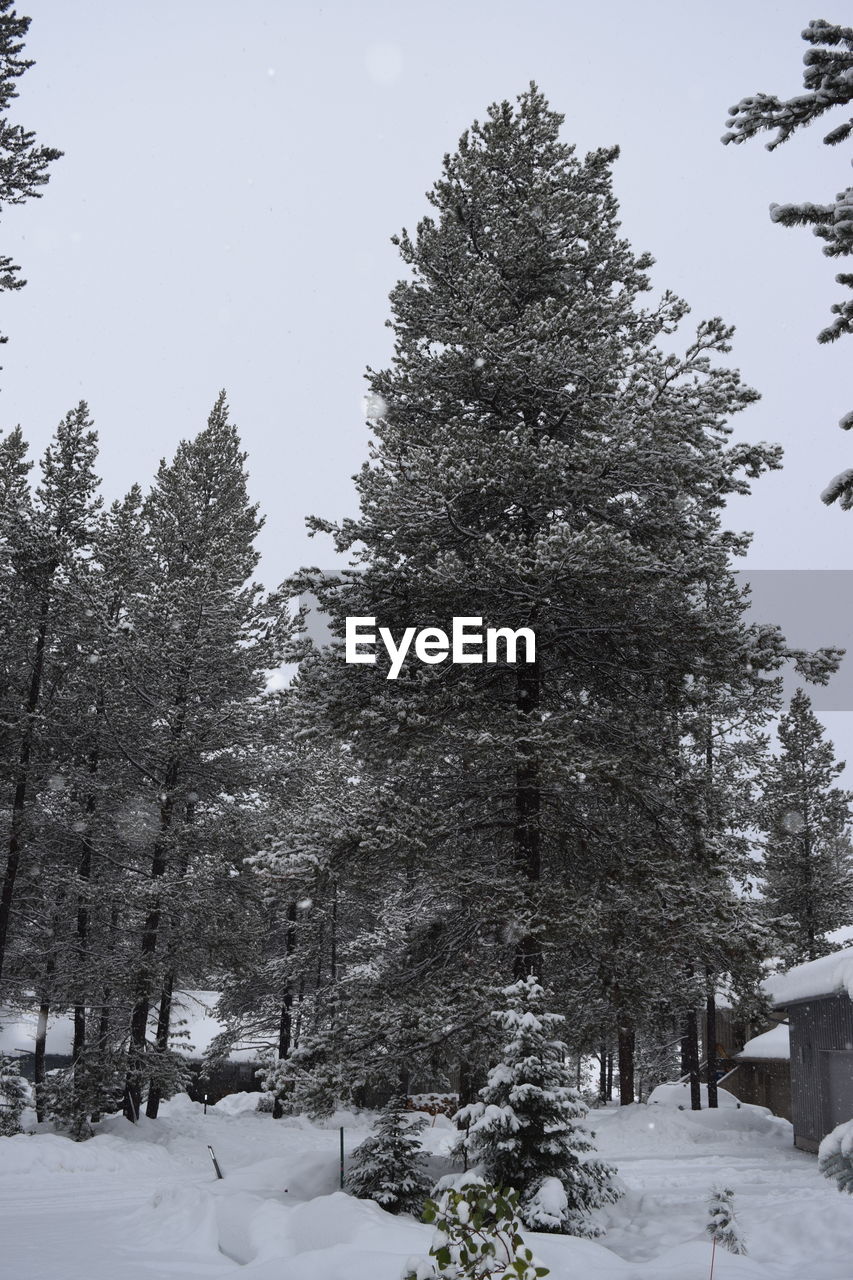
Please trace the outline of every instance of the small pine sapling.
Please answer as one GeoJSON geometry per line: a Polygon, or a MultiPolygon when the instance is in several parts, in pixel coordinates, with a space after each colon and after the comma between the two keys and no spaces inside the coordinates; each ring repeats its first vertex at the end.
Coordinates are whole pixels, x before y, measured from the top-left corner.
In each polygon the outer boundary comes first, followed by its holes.
{"type": "Polygon", "coordinates": [[[21,1077],[18,1061],[11,1057],[0,1054],[0,1136],[10,1136],[21,1132],[20,1120],[27,1101],[28,1091],[26,1081],[21,1077]]]}
{"type": "Polygon", "coordinates": [[[410,1258],[402,1280],[539,1280],[549,1274],[549,1269],[537,1263],[521,1236],[522,1223],[519,1214],[519,1195],[514,1189],[503,1191],[472,1177],[462,1188],[444,1190],[438,1201],[428,1200],[423,1219],[436,1227],[436,1234],[428,1259],[410,1258]]]}
{"type": "Polygon", "coordinates": [[[567,1048],[557,1033],[564,1019],[545,1010],[545,991],[531,975],[503,990],[504,1007],[492,1013],[507,1037],[500,1060],[491,1070],[478,1102],[461,1109],[455,1117],[469,1127],[460,1144],[461,1151],[480,1171],[488,1184],[519,1189],[521,1218],[529,1229],[595,1237],[601,1230],[590,1221],[590,1212],[622,1194],[614,1182],[615,1170],[601,1161],[585,1158],[593,1149],[591,1135],[579,1126],[589,1110],[572,1083],[567,1048]]]}
{"type": "Polygon", "coordinates": [[[746,1245],[734,1212],[733,1204],[734,1192],[729,1188],[720,1186],[712,1190],[708,1207],[709,1217],[706,1232],[717,1246],[724,1248],[730,1253],[743,1255],[747,1253],[746,1245]]]}
{"type": "Polygon", "coordinates": [[[426,1123],[424,1115],[414,1116],[406,1110],[405,1099],[398,1097],[391,1100],[380,1115],[372,1133],[355,1149],[346,1182],[347,1191],[359,1198],[371,1199],[392,1214],[409,1213],[420,1216],[431,1183],[426,1171],[426,1157],[422,1151],[419,1136],[426,1123]]]}

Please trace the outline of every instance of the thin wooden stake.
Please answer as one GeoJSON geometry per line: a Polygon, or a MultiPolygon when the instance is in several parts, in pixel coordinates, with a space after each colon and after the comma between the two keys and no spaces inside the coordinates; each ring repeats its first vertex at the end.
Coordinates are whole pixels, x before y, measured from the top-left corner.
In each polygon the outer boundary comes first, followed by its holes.
{"type": "Polygon", "coordinates": [[[344,1156],[344,1127],[340,1126],[340,1187],[342,1191],[344,1188],[345,1173],[344,1156]]]}

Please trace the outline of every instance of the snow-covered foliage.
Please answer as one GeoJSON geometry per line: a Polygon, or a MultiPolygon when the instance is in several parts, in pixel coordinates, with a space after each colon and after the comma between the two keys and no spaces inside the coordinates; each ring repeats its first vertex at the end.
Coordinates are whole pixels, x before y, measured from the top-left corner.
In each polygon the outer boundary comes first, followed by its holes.
{"type": "Polygon", "coordinates": [[[26,1081],[21,1077],[18,1063],[14,1058],[0,1054],[0,1136],[8,1136],[20,1132],[20,1119],[26,1103],[28,1091],[26,1081]]]}
{"type": "Polygon", "coordinates": [[[594,1236],[601,1231],[590,1221],[590,1211],[619,1198],[613,1183],[614,1169],[596,1159],[583,1159],[593,1148],[589,1133],[579,1126],[589,1110],[571,1083],[566,1044],[557,1035],[564,1021],[562,1015],[546,1012],[544,990],[535,977],[530,976],[504,989],[503,1007],[492,1013],[505,1038],[500,1061],[490,1071],[486,1085],[480,1091],[480,1101],[460,1109],[456,1118],[468,1128],[461,1147],[491,1185],[519,1190],[522,1221],[531,1229],[594,1236]]]}
{"type": "Polygon", "coordinates": [[[389,1212],[421,1214],[431,1183],[426,1171],[426,1158],[421,1149],[419,1135],[426,1126],[426,1117],[407,1111],[404,1097],[392,1098],[379,1117],[372,1133],[353,1152],[346,1182],[347,1191],[360,1198],[374,1200],[389,1212]]]}
{"type": "MultiPolygon", "coordinates": [[[[775,131],[775,136],[766,145],[771,152],[798,130],[836,108],[846,108],[853,97],[853,29],[819,19],[811,21],[801,35],[810,47],[804,56],[803,92],[785,101],[773,94],[759,93],[745,98],[730,108],[723,142],[739,144],[763,131],[775,131]]],[[[823,253],[833,259],[853,254],[853,186],[847,186],[833,197],[818,203],[810,201],[770,206],[771,221],[787,226],[812,226],[814,235],[824,241],[823,253]]],[[[822,344],[853,333],[853,297],[831,305],[834,320],[817,335],[822,344]]],[[[828,505],[840,497],[840,505],[847,510],[853,505],[853,472],[841,472],[824,491],[822,498],[828,505]]],[[[836,124],[823,138],[825,145],[834,146],[847,141],[853,134],[853,119],[847,118],[836,124]]],[[[836,283],[853,288],[853,272],[838,273],[836,283]]],[[[853,428],[853,413],[847,412],[839,424],[845,429],[853,428]]]]}
{"type": "Polygon", "coordinates": [[[826,1178],[835,1180],[840,1191],[845,1191],[853,1195],[853,1118],[834,1128],[821,1142],[818,1153],[818,1167],[826,1178]]]}
{"type": "Polygon", "coordinates": [[[425,1221],[434,1224],[437,1233],[430,1252],[430,1261],[411,1258],[402,1280],[537,1280],[549,1274],[549,1269],[538,1263],[522,1239],[518,1192],[511,1190],[501,1190],[472,1177],[461,1188],[444,1190],[437,1202],[429,1201],[424,1214],[425,1221]]]}
{"type": "Polygon", "coordinates": [[[850,840],[850,807],[853,795],[836,785],[845,765],[835,759],[834,746],[827,738],[825,728],[813,711],[808,694],[798,688],[778,726],[779,752],[764,763],[760,816],[764,833],[763,895],[766,921],[775,938],[774,952],[788,965],[813,960],[835,948],[828,935],[853,919],[853,851],[850,840]]]}
{"type": "Polygon", "coordinates": [[[728,1187],[720,1186],[713,1189],[710,1196],[708,1209],[709,1219],[706,1229],[707,1234],[721,1247],[734,1254],[745,1254],[747,1251],[745,1242],[735,1215],[733,1206],[734,1192],[728,1187]]]}
{"type": "Polygon", "coordinates": [[[99,1053],[95,1050],[84,1052],[73,1067],[52,1071],[46,1079],[44,1094],[44,1112],[56,1127],[78,1141],[91,1137],[93,1133],[92,1117],[112,1113],[120,1106],[124,1084],[122,1059],[105,1049],[99,1053]]]}

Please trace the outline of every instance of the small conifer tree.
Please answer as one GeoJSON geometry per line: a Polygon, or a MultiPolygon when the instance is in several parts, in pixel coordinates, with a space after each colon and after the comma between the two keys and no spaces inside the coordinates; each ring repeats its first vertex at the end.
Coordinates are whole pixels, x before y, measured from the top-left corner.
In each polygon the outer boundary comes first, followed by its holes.
{"type": "Polygon", "coordinates": [[[20,1119],[26,1103],[27,1093],[27,1086],[20,1074],[19,1064],[15,1058],[0,1054],[0,1136],[11,1136],[21,1131],[20,1119]]]}
{"type": "Polygon", "coordinates": [[[492,1014],[507,1036],[501,1060],[491,1069],[486,1086],[480,1090],[480,1101],[461,1109],[456,1118],[469,1126],[461,1145],[470,1162],[479,1166],[486,1181],[498,1187],[519,1189],[521,1220],[531,1229],[589,1236],[601,1234],[589,1221],[590,1211],[619,1197],[613,1184],[614,1170],[600,1161],[580,1159],[594,1149],[589,1134],[578,1127],[589,1110],[570,1081],[567,1046],[556,1036],[563,1017],[544,1010],[545,992],[535,977],[528,976],[503,990],[504,1007],[492,1014]]]}
{"type": "Polygon", "coordinates": [[[357,1197],[373,1200],[390,1213],[411,1213],[419,1217],[431,1184],[425,1169],[426,1158],[421,1149],[419,1135],[427,1122],[423,1115],[413,1117],[406,1110],[405,1099],[398,1097],[391,1099],[381,1114],[371,1135],[355,1149],[347,1181],[347,1189],[357,1197]]]}
{"type": "Polygon", "coordinates": [[[709,1221],[705,1231],[717,1245],[734,1254],[747,1254],[746,1245],[734,1212],[733,1204],[734,1192],[728,1187],[716,1187],[712,1190],[709,1202],[709,1221]]]}

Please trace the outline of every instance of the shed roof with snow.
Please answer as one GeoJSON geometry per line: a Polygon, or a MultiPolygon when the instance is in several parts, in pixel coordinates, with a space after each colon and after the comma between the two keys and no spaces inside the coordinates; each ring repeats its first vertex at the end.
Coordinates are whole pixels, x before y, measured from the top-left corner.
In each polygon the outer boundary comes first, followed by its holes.
{"type": "Polygon", "coordinates": [[[784,1023],[780,1023],[770,1029],[748,1040],[741,1051],[735,1055],[735,1059],[747,1061],[784,1061],[790,1059],[790,1043],[789,1026],[784,1023]]]}
{"type": "Polygon", "coordinates": [[[764,989],[776,1008],[787,1010],[790,1028],[791,1103],[796,1145],[806,1150],[817,1151],[821,1139],[840,1123],[853,1118],[853,946],[796,966],[784,973],[773,975],[764,981],[764,989]]]}
{"type": "Polygon", "coordinates": [[[783,973],[773,975],[765,979],[762,986],[774,1005],[778,1007],[786,1007],[793,1002],[843,994],[853,1000],[853,945],[796,966],[783,973]]]}

